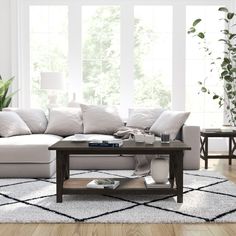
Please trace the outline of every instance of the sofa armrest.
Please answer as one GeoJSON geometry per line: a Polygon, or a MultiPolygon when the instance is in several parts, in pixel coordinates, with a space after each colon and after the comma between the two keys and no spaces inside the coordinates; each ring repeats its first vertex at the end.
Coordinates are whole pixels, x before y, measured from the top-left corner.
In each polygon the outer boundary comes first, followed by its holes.
{"type": "Polygon", "coordinates": [[[192,170],[199,169],[200,167],[200,127],[198,126],[190,126],[184,125],[182,129],[182,138],[183,142],[191,147],[191,150],[189,151],[185,151],[184,154],[184,169],[192,170]]]}

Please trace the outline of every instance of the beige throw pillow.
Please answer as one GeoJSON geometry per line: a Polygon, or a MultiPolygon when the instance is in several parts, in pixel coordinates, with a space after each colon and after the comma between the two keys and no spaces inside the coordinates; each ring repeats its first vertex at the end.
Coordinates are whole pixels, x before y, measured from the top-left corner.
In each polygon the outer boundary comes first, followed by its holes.
{"type": "Polygon", "coordinates": [[[19,115],[13,112],[3,111],[1,112],[0,113],[0,136],[4,137],[8,137],[18,135],[24,135],[31,134],[31,132],[27,125],[26,124],[20,117],[19,115]]]}
{"type": "Polygon", "coordinates": [[[27,125],[33,134],[43,134],[45,131],[47,127],[47,122],[48,122],[45,114],[43,110],[39,109],[35,109],[31,108],[29,109],[11,108],[5,108],[4,111],[13,111],[17,113],[27,125]]]}
{"type": "Polygon", "coordinates": [[[137,108],[135,109],[129,109],[129,118],[128,118],[126,126],[131,127],[139,128],[142,129],[149,128],[153,125],[156,120],[161,114],[164,110],[165,109],[159,108],[137,108]]]}
{"type": "Polygon", "coordinates": [[[81,104],[82,114],[83,115],[84,133],[108,134],[113,134],[116,130],[122,126],[123,126],[123,123],[117,111],[114,107],[108,107],[92,105],[85,105],[81,104]]]}
{"type": "Polygon", "coordinates": [[[172,111],[164,111],[151,127],[150,130],[153,133],[160,136],[163,132],[164,133],[170,134],[170,139],[173,140],[175,139],[180,129],[187,119],[190,114],[190,112],[172,111]]]}
{"type": "Polygon", "coordinates": [[[51,108],[49,112],[49,119],[47,128],[45,132],[45,133],[49,134],[53,134],[63,136],[73,135],[79,133],[83,133],[83,126],[82,121],[81,112],[80,108],[51,108]]]}

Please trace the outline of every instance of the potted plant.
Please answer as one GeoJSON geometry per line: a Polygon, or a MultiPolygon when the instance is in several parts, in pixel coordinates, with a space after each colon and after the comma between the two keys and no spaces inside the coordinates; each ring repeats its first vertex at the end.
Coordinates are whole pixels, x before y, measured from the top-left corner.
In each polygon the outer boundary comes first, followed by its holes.
{"type": "Polygon", "coordinates": [[[14,77],[7,80],[3,80],[0,74],[0,111],[2,111],[2,109],[9,106],[11,102],[12,98],[15,93],[17,93],[17,91],[12,93],[8,94],[9,89],[13,81],[14,77]]]}
{"type": "Polygon", "coordinates": [[[223,90],[222,95],[215,91],[212,91],[211,88],[206,85],[206,81],[208,78],[198,82],[200,86],[200,90],[202,93],[206,93],[213,97],[211,98],[217,101],[220,107],[225,106],[227,113],[226,115],[228,119],[229,124],[236,126],[236,33],[235,29],[236,24],[234,23],[235,13],[231,12],[225,7],[221,7],[217,10],[224,13],[224,17],[219,19],[221,21],[223,20],[225,24],[225,28],[220,31],[222,35],[218,40],[223,44],[224,48],[224,52],[220,55],[213,57],[214,53],[214,49],[210,48],[207,39],[207,33],[202,31],[198,30],[199,23],[203,20],[197,19],[193,21],[192,25],[188,31],[188,34],[190,34],[198,39],[198,43],[207,56],[210,60],[211,68],[211,72],[216,68],[219,74],[216,79],[221,83],[223,90]]]}

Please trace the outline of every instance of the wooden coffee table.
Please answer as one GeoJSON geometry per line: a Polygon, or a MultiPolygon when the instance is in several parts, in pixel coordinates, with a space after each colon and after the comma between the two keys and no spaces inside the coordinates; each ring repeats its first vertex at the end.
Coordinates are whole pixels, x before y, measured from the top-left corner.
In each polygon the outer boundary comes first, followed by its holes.
{"type": "Polygon", "coordinates": [[[191,148],[182,142],[178,141],[174,141],[169,144],[161,144],[158,140],[154,144],[136,143],[132,140],[124,141],[122,146],[117,148],[105,147],[89,147],[87,142],[79,143],[71,141],[64,141],[62,140],[49,147],[49,150],[56,150],[56,188],[57,202],[62,202],[62,198],[63,194],[75,194],[84,193],[88,194],[90,193],[94,194],[99,193],[99,194],[120,193],[133,193],[131,192],[140,193],[153,193],[163,195],[177,195],[177,203],[183,203],[183,155],[185,150],[191,150],[191,148]],[[71,154],[89,154],[99,154],[103,155],[110,154],[157,154],[170,154],[170,161],[169,180],[172,187],[170,188],[147,189],[144,182],[144,178],[140,177],[135,179],[119,178],[121,184],[115,189],[88,189],[86,186],[91,179],[85,178],[70,178],[69,171],[69,162],[71,154]]]}

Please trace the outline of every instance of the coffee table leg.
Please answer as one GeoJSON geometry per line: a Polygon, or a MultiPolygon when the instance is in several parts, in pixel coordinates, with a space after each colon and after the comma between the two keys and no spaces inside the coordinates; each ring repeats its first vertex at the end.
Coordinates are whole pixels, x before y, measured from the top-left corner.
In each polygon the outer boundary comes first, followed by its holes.
{"type": "Polygon", "coordinates": [[[64,157],[65,158],[64,162],[65,160],[65,179],[69,179],[69,174],[70,170],[69,163],[70,158],[69,160],[69,155],[66,154],[64,157]]]}
{"type": "Polygon", "coordinates": [[[62,201],[63,184],[63,158],[64,160],[63,155],[60,151],[57,151],[56,158],[56,193],[57,203],[61,203],[62,201]]]}
{"type": "Polygon", "coordinates": [[[170,155],[169,162],[169,178],[171,181],[172,184],[174,181],[174,157],[173,159],[170,155]]]}
{"type": "Polygon", "coordinates": [[[233,154],[232,149],[232,139],[233,138],[229,137],[229,165],[232,165],[232,158],[233,154]]]}
{"type": "Polygon", "coordinates": [[[179,203],[183,203],[183,152],[180,152],[176,153],[176,155],[174,159],[175,160],[176,172],[176,177],[177,193],[177,202],[179,203]]]}

